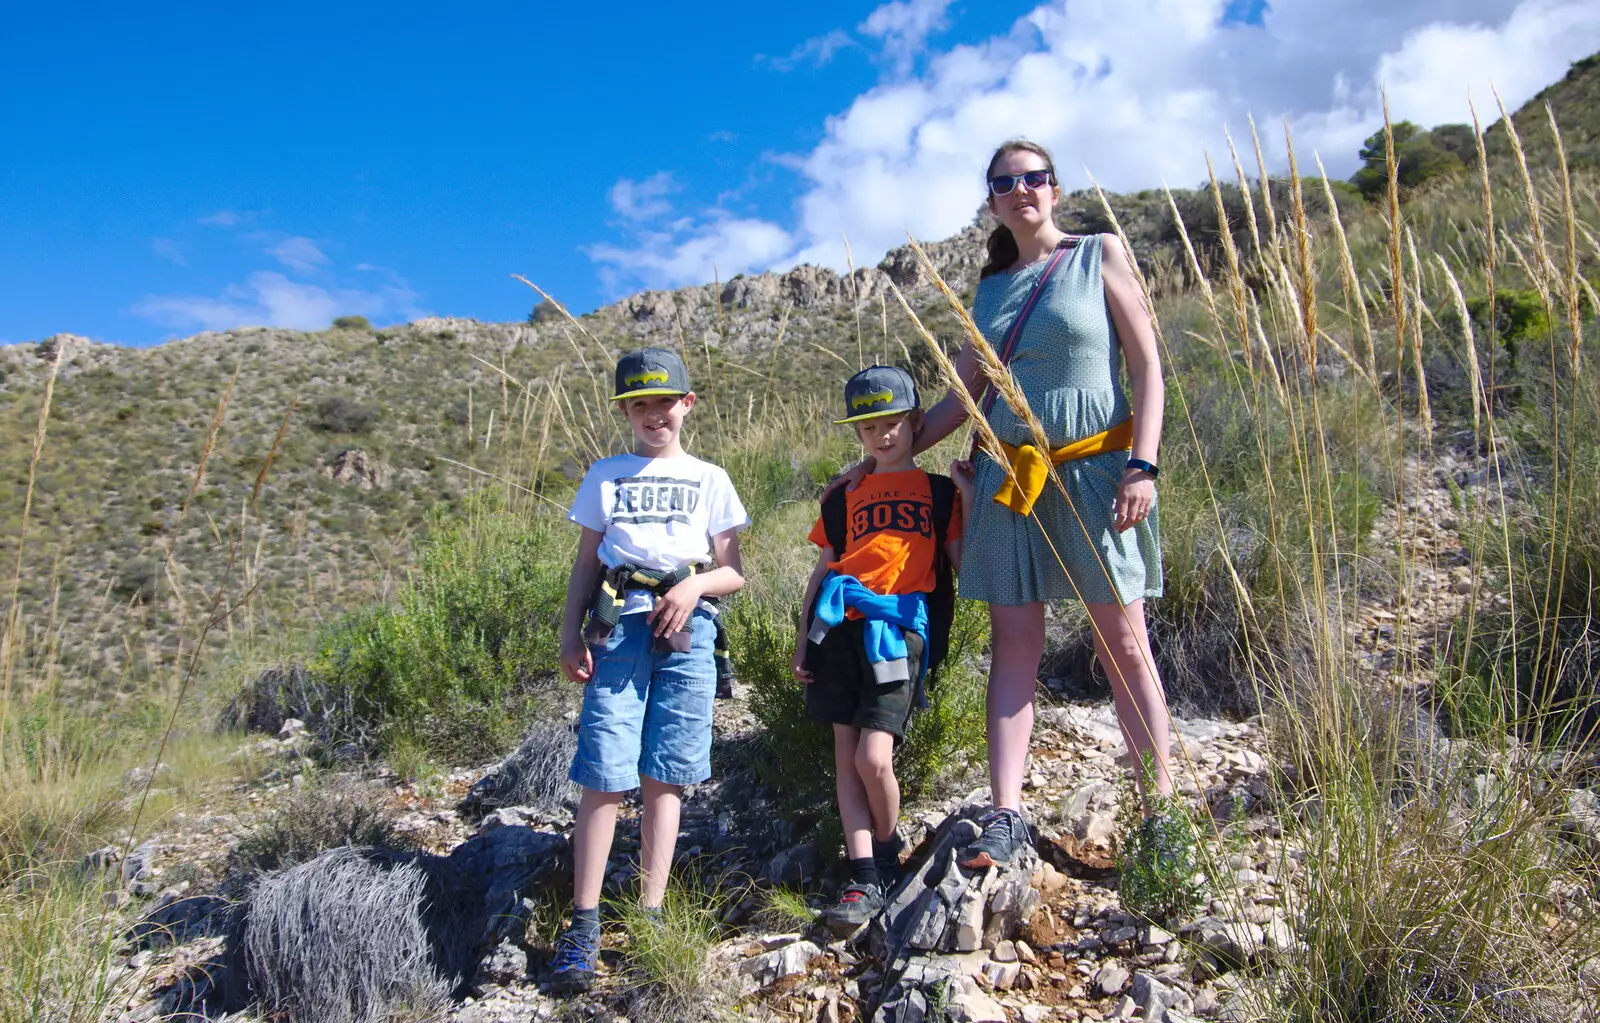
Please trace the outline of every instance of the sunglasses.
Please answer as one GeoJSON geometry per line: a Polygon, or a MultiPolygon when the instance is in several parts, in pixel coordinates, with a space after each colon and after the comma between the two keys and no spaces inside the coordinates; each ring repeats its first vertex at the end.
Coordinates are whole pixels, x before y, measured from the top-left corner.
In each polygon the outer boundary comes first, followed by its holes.
{"type": "Polygon", "coordinates": [[[1047,169],[1027,171],[1019,175],[998,175],[988,178],[988,184],[993,195],[1000,196],[1007,195],[1014,191],[1019,183],[1024,184],[1031,190],[1038,190],[1052,183],[1053,177],[1052,171],[1047,169]]]}

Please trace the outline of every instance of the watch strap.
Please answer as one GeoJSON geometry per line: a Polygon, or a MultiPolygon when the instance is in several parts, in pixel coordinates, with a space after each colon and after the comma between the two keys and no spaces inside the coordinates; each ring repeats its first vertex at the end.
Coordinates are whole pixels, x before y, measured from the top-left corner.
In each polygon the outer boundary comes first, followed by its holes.
{"type": "Polygon", "coordinates": [[[1153,463],[1145,460],[1134,458],[1129,458],[1127,462],[1127,468],[1148,473],[1153,480],[1159,477],[1159,468],[1153,463]]]}

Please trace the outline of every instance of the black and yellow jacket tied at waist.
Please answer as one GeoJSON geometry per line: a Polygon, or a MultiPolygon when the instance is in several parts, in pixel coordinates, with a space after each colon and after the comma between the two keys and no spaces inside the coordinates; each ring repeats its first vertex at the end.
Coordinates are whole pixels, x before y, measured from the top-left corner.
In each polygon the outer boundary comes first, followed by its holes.
{"type": "MultiPolygon", "coordinates": [[[[597,584],[584,631],[584,641],[593,644],[604,643],[619,622],[628,592],[642,590],[660,598],[679,583],[702,570],[703,566],[692,564],[673,570],[656,570],[625,563],[604,573],[597,584]]],[[[718,699],[732,697],[733,672],[726,628],[715,598],[702,598],[702,604],[709,607],[715,627],[715,661],[718,699]]],[[[693,622],[692,616],[679,631],[654,639],[657,652],[686,652],[690,650],[693,622]]]]}

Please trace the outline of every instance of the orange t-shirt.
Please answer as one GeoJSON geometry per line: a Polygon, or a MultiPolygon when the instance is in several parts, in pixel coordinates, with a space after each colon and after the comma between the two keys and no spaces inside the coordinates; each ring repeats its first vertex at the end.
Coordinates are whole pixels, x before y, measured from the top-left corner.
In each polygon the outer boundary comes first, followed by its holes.
{"type": "MultiPolygon", "coordinates": [[[[829,565],[832,570],[854,577],[876,594],[895,595],[933,591],[936,585],[937,543],[929,475],[921,468],[891,473],[875,473],[866,477],[855,491],[846,493],[846,547],[844,555],[829,565]]],[[[947,538],[962,536],[961,504],[953,501],[947,538]]],[[[808,537],[819,549],[829,544],[820,514],[808,537]]]]}

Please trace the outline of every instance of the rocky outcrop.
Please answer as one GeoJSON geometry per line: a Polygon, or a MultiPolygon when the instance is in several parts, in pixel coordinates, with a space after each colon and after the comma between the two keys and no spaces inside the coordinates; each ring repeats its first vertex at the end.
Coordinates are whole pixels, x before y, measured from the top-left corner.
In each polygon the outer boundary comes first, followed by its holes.
{"type": "Polygon", "coordinates": [[[323,474],[336,482],[356,486],[365,490],[378,488],[387,484],[390,474],[388,469],[369,455],[362,448],[340,450],[333,454],[324,465],[323,474]]]}
{"type": "Polygon", "coordinates": [[[969,805],[950,815],[927,843],[917,865],[893,892],[885,909],[869,926],[868,944],[884,962],[884,975],[873,1023],[918,1023],[928,1017],[929,1007],[955,994],[951,1004],[963,1006],[952,1017],[973,1020],[1001,1020],[978,984],[1006,991],[1017,981],[1021,969],[1015,939],[1041,901],[1032,879],[1041,862],[1031,843],[1024,844],[1010,864],[973,871],[959,866],[958,853],[982,833],[977,818],[983,808],[969,805]]]}

